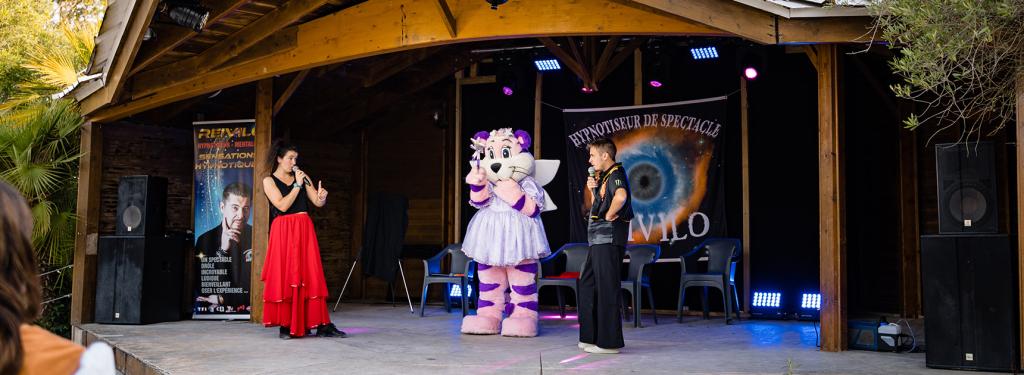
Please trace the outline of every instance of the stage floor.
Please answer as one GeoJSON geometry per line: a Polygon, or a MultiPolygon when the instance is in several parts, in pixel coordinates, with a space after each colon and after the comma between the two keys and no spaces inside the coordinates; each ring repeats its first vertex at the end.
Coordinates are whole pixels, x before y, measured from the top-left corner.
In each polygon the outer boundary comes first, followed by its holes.
{"type": "MultiPolygon", "coordinates": [[[[186,321],[140,326],[124,326],[89,324],[81,327],[146,364],[146,370],[174,374],[430,374],[439,373],[496,374],[528,374],[582,372],[598,374],[640,373],[647,374],[713,373],[752,374],[797,374],[920,374],[944,372],[926,368],[924,353],[906,354],[851,351],[836,353],[819,352],[816,346],[816,331],[810,322],[747,320],[726,326],[721,318],[706,321],[694,316],[684,317],[684,323],[678,325],[672,316],[659,316],[660,324],[655,325],[650,315],[644,315],[644,328],[632,328],[632,322],[624,322],[626,347],[620,355],[597,355],[584,353],[576,347],[578,326],[573,315],[562,321],[556,312],[542,312],[541,335],[535,338],[509,338],[498,336],[469,336],[458,333],[462,315],[455,309],[449,315],[438,306],[428,306],[426,318],[410,314],[406,306],[345,304],[331,317],[338,326],[350,335],[346,338],[307,338],[288,340],[277,339],[277,328],[266,328],[246,322],[214,321],[186,321]]],[[[129,375],[139,371],[128,369],[129,375]]]]}

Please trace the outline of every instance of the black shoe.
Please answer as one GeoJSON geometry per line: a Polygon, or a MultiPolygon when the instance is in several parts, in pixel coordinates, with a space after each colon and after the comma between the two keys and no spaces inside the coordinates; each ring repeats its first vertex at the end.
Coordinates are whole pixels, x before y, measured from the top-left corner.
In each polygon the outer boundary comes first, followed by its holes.
{"type": "Polygon", "coordinates": [[[288,327],[282,327],[284,326],[280,327],[279,328],[279,338],[282,339],[287,340],[292,338],[291,334],[290,336],[290,331],[288,327]]]}
{"type": "Polygon", "coordinates": [[[344,332],[337,329],[333,323],[327,323],[329,324],[322,325],[317,328],[316,337],[338,337],[342,338],[348,335],[344,332]]]}

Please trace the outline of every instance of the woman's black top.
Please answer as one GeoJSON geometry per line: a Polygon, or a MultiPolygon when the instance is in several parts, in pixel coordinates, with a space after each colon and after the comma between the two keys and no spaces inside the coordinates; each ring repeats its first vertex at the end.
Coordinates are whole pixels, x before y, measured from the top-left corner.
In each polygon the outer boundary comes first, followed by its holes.
{"type": "MultiPolygon", "coordinates": [[[[292,214],[309,211],[309,200],[305,191],[300,191],[298,196],[289,208],[289,209],[283,212],[278,209],[271,202],[270,206],[271,212],[270,218],[271,222],[278,216],[292,214]]],[[[275,176],[271,175],[272,179],[279,190],[282,196],[287,196],[293,188],[292,185],[284,183],[275,176]]]]}

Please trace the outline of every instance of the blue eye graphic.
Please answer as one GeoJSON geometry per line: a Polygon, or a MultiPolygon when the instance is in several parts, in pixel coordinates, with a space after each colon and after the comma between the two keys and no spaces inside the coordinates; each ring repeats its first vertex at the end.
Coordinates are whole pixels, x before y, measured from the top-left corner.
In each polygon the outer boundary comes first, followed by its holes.
{"type": "Polygon", "coordinates": [[[689,177],[691,172],[687,170],[688,166],[682,162],[683,158],[672,145],[652,139],[647,142],[620,151],[618,157],[626,170],[632,195],[633,210],[639,216],[659,218],[659,213],[673,221],[677,212],[681,209],[680,205],[685,204],[687,196],[693,188],[693,181],[689,177]]]}

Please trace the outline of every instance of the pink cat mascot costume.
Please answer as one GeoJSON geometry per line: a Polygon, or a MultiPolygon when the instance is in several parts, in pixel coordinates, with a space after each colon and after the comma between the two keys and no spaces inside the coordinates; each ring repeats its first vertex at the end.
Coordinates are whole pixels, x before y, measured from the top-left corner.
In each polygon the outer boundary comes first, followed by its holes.
{"type": "Polygon", "coordinates": [[[550,249],[540,217],[542,211],[554,209],[541,185],[550,181],[558,165],[557,161],[536,160],[528,151],[532,138],[524,131],[504,128],[489,132],[479,132],[472,139],[475,152],[471,170],[465,180],[470,187],[470,204],[479,210],[470,220],[462,246],[464,253],[478,263],[479,299],[477,314],[464,317],[460,332],[468,334],[498,334],[517,337],[532,337],[538,334],[538,304],[536,278],[539,265],[537,260],[550,254],[550,249]],[[546,181],[539,183],[535,174],[535,164],[543,166],[546,181]],[[511,289],[510,298],[506,297],[506,289],[511,289]]]}

